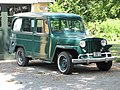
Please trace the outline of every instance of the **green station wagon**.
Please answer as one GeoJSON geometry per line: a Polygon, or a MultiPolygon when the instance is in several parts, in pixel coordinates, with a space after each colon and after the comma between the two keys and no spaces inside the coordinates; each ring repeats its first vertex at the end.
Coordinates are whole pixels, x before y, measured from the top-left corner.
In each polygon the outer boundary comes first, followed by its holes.
{"type": "Polygon", "coordinates": [[[68,74],[72,73],[73,67],[76,64],[83,64],[87,65],[93,63],[95,63],[99,70],[103,71],[107,71],[111,68],[112,64],[112,60],[116,58],[109,53],[109,48],[113,45],[108,45],[106,39],[102,38],[92,38],[87,36],[86,33],[84,25],[82,19],[79,15],[74,14],[62,13],[44,13],[26,12],[28,13],[24,13],[14,14],[13,18],[10,37],[9,52],[12,53],[16,52],[15,56],[17,61],[18,66],[24,66],[28,65],[29,61],[29,60],[38,59],[42,60],[47,63],[56,63],[60,72],[64,74],[68,74]]]}

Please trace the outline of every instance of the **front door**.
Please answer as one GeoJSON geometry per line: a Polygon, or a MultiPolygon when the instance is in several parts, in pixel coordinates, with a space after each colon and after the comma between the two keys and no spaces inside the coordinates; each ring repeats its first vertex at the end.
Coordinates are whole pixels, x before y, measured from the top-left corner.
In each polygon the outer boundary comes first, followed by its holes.
{"type": "Polygon", "coordinates": [[[47,20],[37,19],[36,22],[36,30],[34,34],[34,56],[35,58],[39,58],[45,60],[49,60],[49,41],[50,43],[49,32],[47,22],[47,20]]]}

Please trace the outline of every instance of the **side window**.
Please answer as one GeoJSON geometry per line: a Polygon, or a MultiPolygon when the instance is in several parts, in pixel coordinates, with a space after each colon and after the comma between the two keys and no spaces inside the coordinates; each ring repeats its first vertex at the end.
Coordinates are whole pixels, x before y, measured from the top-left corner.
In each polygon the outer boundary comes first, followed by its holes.
{"type": "Polygon", "coordinates": [[[22,27],[24,32],[32,32],[31,23],[31,19],[27,18],[26,17],[23,21],[23,27],[22,27]]]}
{"type": "Polygon", "coordinates": [[[19,18],[15,20],[13,27],[13,31],[20,31],[22,24],[22,18],[19,18]]]}
{"type": "Polygon", "coordinates": [[[37,33],[44,33],[44,21],[42,20],[37,20],[37,33]]]}

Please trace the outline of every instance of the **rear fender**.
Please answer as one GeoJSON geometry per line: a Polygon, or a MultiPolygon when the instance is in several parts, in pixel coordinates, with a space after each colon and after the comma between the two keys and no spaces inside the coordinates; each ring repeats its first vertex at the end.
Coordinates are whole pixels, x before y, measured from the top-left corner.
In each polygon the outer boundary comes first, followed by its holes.
{"type": "Polygon", "coordinates": [[[9,53],[14,53],[15,51],[16,45],[16,41],[15,40],[11,40],[9,44],[9,53]]]}

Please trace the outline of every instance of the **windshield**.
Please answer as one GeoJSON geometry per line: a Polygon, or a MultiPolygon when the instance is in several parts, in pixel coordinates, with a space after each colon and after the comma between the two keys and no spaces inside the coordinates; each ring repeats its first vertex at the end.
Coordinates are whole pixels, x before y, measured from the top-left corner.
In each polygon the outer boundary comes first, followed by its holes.
{"type": "Polygon", "coordinates": [[[71,19],[66,18],[68,19],[51,19],[51,27],[53,32],[58,31],[58,32],[61,31],[75,31],[76,33],[76,31],[80,32],[84,32],[84,27],[82,21],[83,20],[76,18],[78,19],[75,19],[71,18],[73,19],[69,18],[71,19]]]}

